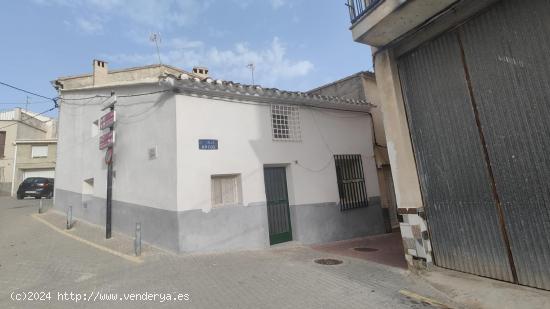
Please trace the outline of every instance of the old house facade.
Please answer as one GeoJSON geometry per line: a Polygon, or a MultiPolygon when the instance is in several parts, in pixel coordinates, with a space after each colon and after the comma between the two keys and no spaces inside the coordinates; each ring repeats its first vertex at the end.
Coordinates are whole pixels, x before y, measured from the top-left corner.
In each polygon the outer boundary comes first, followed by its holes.
{"type": "Polygon", "coordinates": [[[372,46],[376,73],[399,211],[403,217],[401,228],[408,260],[412,264],[423,261],[459,271],[544,289],[550,289],[550,167],[549,153],[550,113],[549,97],[550,65],[547,54],[550,44],[548,37],[550,2],[542,0],[525,1],[513,0],[470,1],[388,0],[350,1],[351,31],[355,41],[372,46]]]}
{"type": "Polygon", "coordinates": [[[99,136],[98,119],[102,116],[101,105],[114,92],[117,97],[114,154],[113,207],[113,229],[132,235],[136,223],[141,223],[143,240],[179,252],[264,248],[277,243],[293,240],[306,244],[344,239],[384,232],[384,226],[372,139],[371,105],[363,100],[344,99],[244,85],[210,78],[206,70],[190,73],[166,66],[145,67],[108,72],[106,63],[94,60],[94,65],[103,77],[88,75],[58,79],[54,83],[60,94],[61,100],[55,207],[62,210],[71,205],[75,217],[101,225],[105,224],[106,168],[104,151],[98,149],[99,136]]]}

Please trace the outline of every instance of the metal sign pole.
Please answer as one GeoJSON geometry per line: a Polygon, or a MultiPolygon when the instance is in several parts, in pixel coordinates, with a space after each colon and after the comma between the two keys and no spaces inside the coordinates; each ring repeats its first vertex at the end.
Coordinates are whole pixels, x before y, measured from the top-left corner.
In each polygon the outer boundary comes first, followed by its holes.
{"type": "MultiPolygon", "coordinates": [[[[110,145],[107,150],[110,154],[110,160],[106,163],[108,164],[107,181],[107,185],[106,208],[106,239],[111,239],[112,213],[112,192],[113,170],[113,162],[112,158],[114,145],[110,145]]],[[[114,127],[112,124],[109,129],[110,133],[114,131],[114,127]]],[[[109,108],[111,112],[114,111],[114,103],[109,108]]],[[[114,96],[116,94],[113,92],[111,92],[111,96],[114,96]]]]}
{"type": "MultiPolygon", "coordinates": [[[[113,165],[112,160],[108,163],[107,182],[107,190],[106,213],[106,237],[107,239],[111,238],[111,233],[112,211],[112,183],[113,165]]],[[[108,151],[112,151],[112,146],[110,146],[108,150],[108,151]]]]}

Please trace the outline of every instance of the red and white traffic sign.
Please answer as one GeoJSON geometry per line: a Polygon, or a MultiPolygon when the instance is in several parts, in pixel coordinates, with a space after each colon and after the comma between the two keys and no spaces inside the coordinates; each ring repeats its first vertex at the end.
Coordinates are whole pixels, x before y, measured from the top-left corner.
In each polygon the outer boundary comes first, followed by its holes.
{"type": "Polygon", "coordinates": [[[116,113],[115,111],[111,111],[101,117],[100,120],[100,128],[101,130],[112,127],[115,124],[116,120],[116,113]]]}
{"type": "Polygon", "coordinates": [[[108,131],[100,137],[99,144],[99,148],[100,150],[104,149],[113,145],[115,141],[115,132],[113,131],[108,131]]]}

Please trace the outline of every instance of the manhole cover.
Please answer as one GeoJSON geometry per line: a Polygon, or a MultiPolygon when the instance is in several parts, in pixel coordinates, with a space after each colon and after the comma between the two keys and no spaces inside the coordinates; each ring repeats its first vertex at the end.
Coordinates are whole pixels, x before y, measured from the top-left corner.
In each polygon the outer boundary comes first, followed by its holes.
{"type": "Polygon", "coordinates": [[[340,260],[327,258],[328,259],[316,259],[314,262],[318,264],[325,265],[338,265],[344,263],[340,260]]]}
{"type": "Polygon", "coordinates": [[[364,252],[374,252],[379,250],[380,249],[365,247],[357,247],[359,248],[354,248],[355,251],[364,252]]]}

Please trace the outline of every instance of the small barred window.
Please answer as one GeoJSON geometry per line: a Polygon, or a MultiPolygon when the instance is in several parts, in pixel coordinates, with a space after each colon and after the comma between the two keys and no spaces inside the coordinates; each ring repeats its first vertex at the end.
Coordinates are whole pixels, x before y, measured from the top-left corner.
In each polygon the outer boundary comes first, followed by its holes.
{"type": "Polygon", "coordinates": [[[285,105],[280,105],[272,104],[271,107],[272,131],[273,140],[278,141],[301,141],[301,135],[299,115],[299,110],[297,106],[285,105]]]}

